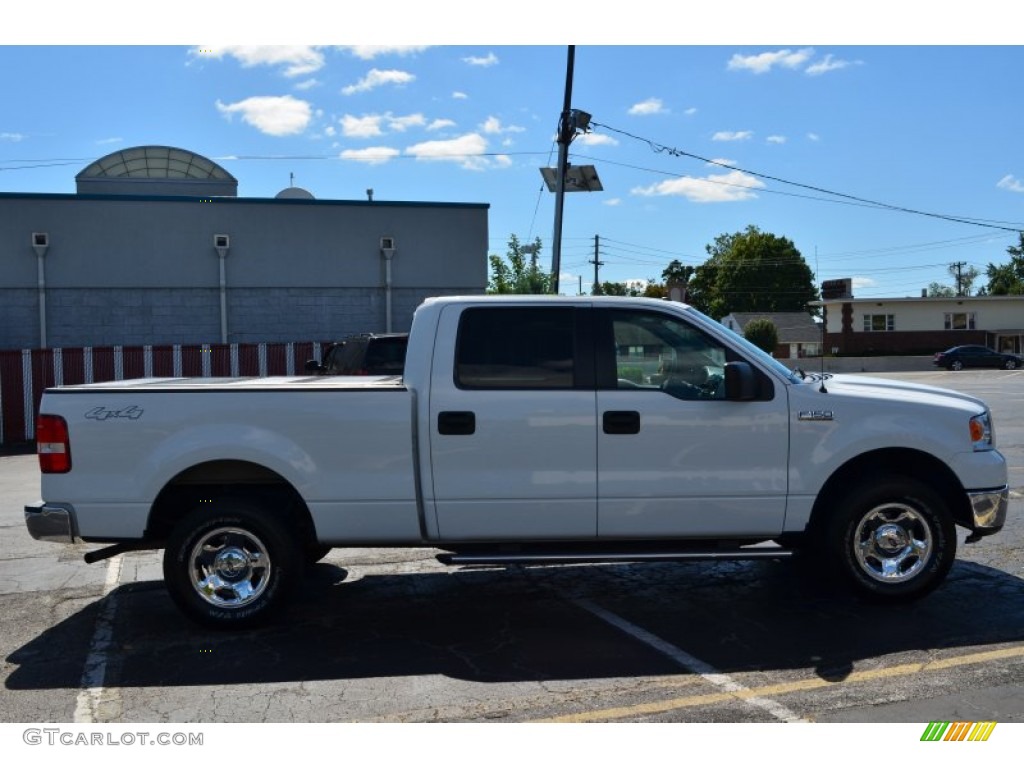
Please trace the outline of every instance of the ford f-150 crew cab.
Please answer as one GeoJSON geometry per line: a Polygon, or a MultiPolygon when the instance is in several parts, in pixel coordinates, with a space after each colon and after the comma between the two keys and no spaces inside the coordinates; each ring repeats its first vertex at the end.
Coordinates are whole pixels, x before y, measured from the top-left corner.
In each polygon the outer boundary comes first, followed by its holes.
{"type": "Polygon", "coordinates": [[[174,601],[190,618],[214,627],[259,623],[280,608],[305,567],[336,547],[436,547],[447,564],[546,563],[785,557],[799,552],[840,573],[860,593],[890,601],[919,597],[939,585],[955,560],[957,524],[975,538],[997,532],[1005,521],[1008,495],[1005,459],[995,448],[991,414],[983,401],[952,391],[882,379],[791,371],[718,323],[683,304],[648,299],[536,297],[464,297],[427,300],[414,315],[403,377],[144,379],[48,389],[36,425],[43,500],[26,507],[27,528],[36,539],[110,543],[85,557],[92,561],[133,549],[164,549],[164,580],[174,601]]]}

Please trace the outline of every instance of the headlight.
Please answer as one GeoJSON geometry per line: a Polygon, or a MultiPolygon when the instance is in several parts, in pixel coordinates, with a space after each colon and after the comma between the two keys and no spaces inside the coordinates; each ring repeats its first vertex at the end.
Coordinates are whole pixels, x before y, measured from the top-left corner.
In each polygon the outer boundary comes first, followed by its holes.
{"type": "Polygon", "coordinates": [[[969,429],[973,450],[978,451],[992,450],[994,446],[994,435],[992,425],[991,414],[988,411],[971,418],[969,424],[969,429]]]}

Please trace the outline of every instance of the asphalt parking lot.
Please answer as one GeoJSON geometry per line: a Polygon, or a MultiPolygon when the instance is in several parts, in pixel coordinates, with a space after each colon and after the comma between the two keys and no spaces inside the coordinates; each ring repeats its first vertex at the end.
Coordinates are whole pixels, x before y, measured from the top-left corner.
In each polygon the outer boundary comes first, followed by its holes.
{"type": "Polygon", "coordinates": [[[454,569],[437,563],[433,550],[336,550],[314,568],[286,622],[246,633],[209,632],[189,624],[174,608],[162,585],[158,552],[131,553],[91,566],[80,559],[89,546],[68,547],[32,541],[23,527],[22,506],[40,497],[35,456],[0,456],[0,656],[3,660],[0,721],[110,723],[179,722],[781,722],[886,722],[973,721],[1024,722],[1024,371],[934,372],[889,375],[957,389],[986,398],[994,413],[998,446],[1008,459],[1013,496],[1006,527],[1000,534],[966,546],[960,530],[958,559],[947,582],[927,599],[899,608],[873,606],[844,595],[814,573],[788,562],[454,569]]]}

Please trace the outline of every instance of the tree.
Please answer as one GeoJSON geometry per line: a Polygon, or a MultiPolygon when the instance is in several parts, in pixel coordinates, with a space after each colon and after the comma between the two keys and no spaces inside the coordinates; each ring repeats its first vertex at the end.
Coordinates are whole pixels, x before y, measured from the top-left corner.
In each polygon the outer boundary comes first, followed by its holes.
{"type": "Polygon", "coordinates": [[[541,248],[541,239],[537,237],[532,245],[521,245],[518,239],[513,233],[508,242],[508,251],[505,259],[493,254],[489,256],[491,275],[487,292],[494,294],[543,294],[551,292],[554,284],[551,275],[539,266],[539,255],[541,248]]]}
{"type": "Polygon", "coordinates": [[[1020,232],[1019,237],[1019,242],[1017,246],[1008,246],[1006,250],[1010,257],[1010,261],[1004,265],[987,264],[986,275],[988,279],[987,293],[993,295],[1024,295],[1024,232],[1020,232]]]}
{"type": "Polygon", "coordinates": [[[733,312],[810,312],[807,303],[819,298],[811,270],[791,240],[761,231],[751,224],[745,231],[717,236],[713,244],[705,246],[710,258],[695,269],[689,281],[688,298],[690,303],[713,318],[721,318],[733,312]]]}
{"type": "Polygon", "coordinates": [[[662,278],[666,284],[671,283],[676,283],[687,284],[693,275],[696,268],[689,265],[683,265],[679,260],[674,260],[662,271],[662,278]]]}
{"type": "Polygon", "coordinates": [[[642,290],[634,286],[632,295],[664,299],[669,298],[669,287],[676,284],[686,286],[696,267],[682,264],[679,260],[674,260],[662,271],[661,278],[662,282],[658,282],[653,278],[648,279],[642,290]]]}
{"type": "Polygon", "coordinates": [[[955,263],[948,266],[948,272],[955,280],[957,286],[953,295],[958,296],[971,296],[973,285],[979,275],[979,271],[976,267],[970,266],[963,270],[961,263],[955,263]]]}
{"type": "Polygon", "coordinates": [[[593,295],[624,296],[630,295],[629,288],[625,283],[611,282],[606,281],[599,284],[595,284],[593,291],[593,295]]]}
{"type": "Polygon", "coordinates": [[[939,297],[948,298],[956,296],[956,291],[951,287],[935,282],[929,284],[927,291],[927,297],[939,297]]]}
{"type": "Polygon", "coordinates": [[[778,343],[778,332],[776,326],[769,320],[765,318],[759,318],[749,322],[744,329],[744,337],[753,344],[769,354],[773,353],[778,343]]]}

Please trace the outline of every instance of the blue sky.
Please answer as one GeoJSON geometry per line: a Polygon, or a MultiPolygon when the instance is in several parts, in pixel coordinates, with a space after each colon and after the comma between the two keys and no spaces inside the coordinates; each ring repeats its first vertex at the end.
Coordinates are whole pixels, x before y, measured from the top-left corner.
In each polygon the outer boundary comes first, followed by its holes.
{"type": "MultiPolygon", "coordinates": [[[[1024,48],[980,44],[932,45],[908,35],[913,45],[819,44],[812,26],[795,35],[807,44],[768,44],[743,29],[719,31],[717,45],[576,44],[572,105],[593,115],[593,130],[571,143],[570,162],[596,166],[605,191],[566,195],[563,231],[563,292],[590,291],[595,234],[600,237],[601,280],[656,278],[671,259],[699,265],[716,236],[753,226],[792,239],[820,279],[854,277],[857,297],[918,295],[932,280],[952,284],[946,265],[1000,263],[1024,226],[1024,105],[1018,95],[1024,48]]],[[[372,187],[375,199],[489,203],[490,253],[505,254],[507,238],[542,239],[546,264],[551,256],[554,196],[544,188],[539,168],[556,164],[555,132],[565,90],[567,45],[551,42],[509,45],[522,32],[480,34],[503,44],[328,46],[195,43],[126,45],[95,22],[81,34],[73,28],[26,46],[0,36],[5,94],[0,110],[0,192],[74,192],[74,175],[94,159],[116,149],[151,143],[183,147],[216,159],[239,179],[239,196],[272,196],[293,181],[319,198],[363,199],[372,187]],[[78,45],[99,39],[116,45],[78,45]]],[[[272,20],[231,37],[313,41],[324,35],[315,23],[287,26],[276,36],[272,20]]],[[[437,39],[437,29],[403,30],[395,39],[437,39]]],[[[614,24],[603,34],[580,35],[600,42],[615,41],[614,24]]]]}

